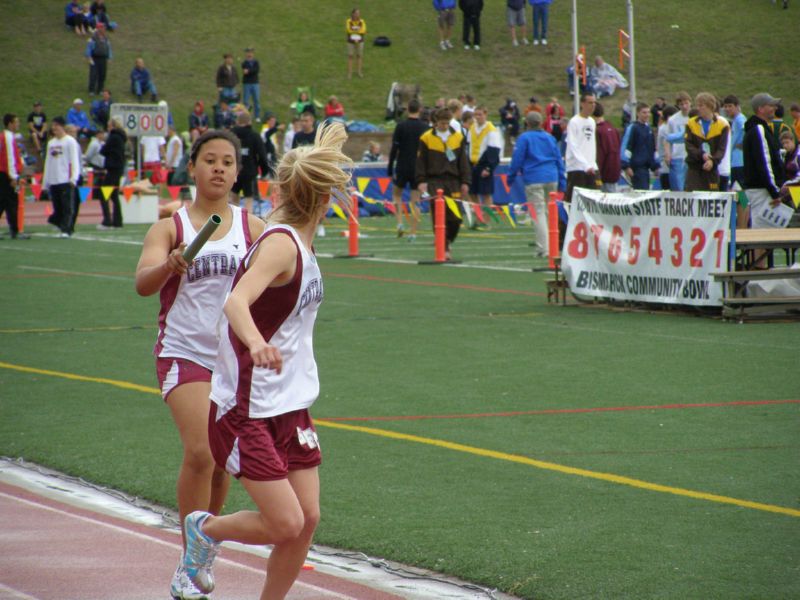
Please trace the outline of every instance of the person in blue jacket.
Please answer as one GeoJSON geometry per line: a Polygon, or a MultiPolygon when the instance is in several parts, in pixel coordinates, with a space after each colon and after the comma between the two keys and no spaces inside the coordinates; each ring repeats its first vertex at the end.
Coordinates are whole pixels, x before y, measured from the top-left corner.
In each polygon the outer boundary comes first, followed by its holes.
{"type": "Polygon", "coordinates": [[[77,97],[73,102],[73,107],[68,110],[66,117],[66,125],[75,125],[79,138],[89,139],[95,133],[96,129],[91,123],[88,115],[83,109],[83,100],[77,97]]]}
{"type": "Polygon", "coordinates": [[[520,170],[525,186],[526,200],[532,204],[536,213],[535,231],[536,237],[536,256],[546,256],[548,236],[547,205],[550,192],[566,190],[566,176],[564,162],[554,137],[542,129],[543,115],[537,111],[529,111],[525,117],[527,131],[517,138],[507,178],[507,185],[511,188],[520,170]]]}
{"type": "Polygon", "coordinates": [[[456,0],[432,0],[433,7],[437,12],[437,25],[439,33],[440,41],[439,45],[442,50],[452,49],[453,46],[450,40],[452,29],[455,23],[455,14],[456,0]]]}
{"type": "Polygon", "coordinates": [[[528,0],[532,7],[533,23],[533,44],[537,46],[540,42],[543,45],[548,45],[547,36],[549,13],[549,6],[553,0],[528,0]]]}
{"type": "Polygon", "coordinates": [[[659,165],[655,152],[655,140],[653,131],[649,123],[651,114],[649,105],[640,101],[636,106],[636,120],[627,127],[621,149],[621,166],[630,179],[632,188],[636,190],[650,190],[650,171],[658,171],[659,165]]]}

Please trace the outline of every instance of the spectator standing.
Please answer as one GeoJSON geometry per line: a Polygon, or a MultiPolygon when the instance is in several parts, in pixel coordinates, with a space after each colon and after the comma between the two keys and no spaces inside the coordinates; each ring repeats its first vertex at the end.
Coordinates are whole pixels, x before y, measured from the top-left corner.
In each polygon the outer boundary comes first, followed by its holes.
{"type": "Polygon", "coordinates": [[[30,132],[31,138],[39,154],[45,149],[47,140],[47,118],[41,101],[36,101],[33,106],[33,111],[29,113],[27,118],[28,128],[30,132]]]}
{"type": "Polygon", "coordinates": [[[671,143],[669,172],[670,176],[670,191],[683,191],[686,177],[686,151],[684,143],[684,137],[691,107],[691,98],[687,92],[681,92],[677,95],[675,103],[679,111],[674,114],[668,121],[667,140],[671,143]]]}
{"type": "Polygon", "coordinates": [[[556,97],[551,97],[551,101],[546,105],[544,116],[545,116],[544,129],[554,137],[558,143],[560,142],[563,136],[562,120],[565,118],[565,112],[563,108],[556,97]]]}
{"type": "Polygon", "coordinates": [[[105,157],[100,153],[105,142],[107,132],[104,130],[100,130],[92,138],[87,146],[83,156],[83,160],[85,167],[93,169],[94,179],[94,185],[92,186],[91,195],[96,200],[102,200],[103,198],[101,187],[101,183],[105,174],[105,157]]]}
{"type": "Polygon", "coordinates": [[[192,112],[189,116],[189,126],[191,141],[193,142],[201,135],[209,129],[209,120],[204,111],[204,103],[199,100],[195,104],[192,112]]]}
{"type": "Polygon", "coordinates": [[[528,46],[529,42],[527,37],[526,18],[526,5],[525,0],[507,0],[507,11],[506,9],[507,22],[510,29],[511,38],[513,47],[519,46],[519,41],[517,35],[517,28],[519,28],[523,44],[528,46]]]}
{"type": "Polygon", "coordinates": [[[509,147],[512,147],[516,139],[519,134],[521,117],[519,108],[515,101],[511,98],[507,98],[505,103],[499,110],[500,118],[503,129],[505,140],[509,147]]]}
{"type": "Polygon", "coordinates": [[[89,81],[88,90],[90,95],[98,95],[104,87],[107,73],[107,64],[113,57],[111,45],[106,33],[105,26],[100,24],[87,43],[85,52],[85,56],[89,65],[89,81]]]}
{"type": "Polygon", "coordinates": [[[669,167],[671,159],[671,144],[667,141],[668,123],[669,118],[676,113],[678,109],[672,105],[668,105],[662,111],[656,138],[656,150],[659,161],[659,175],[660,189],[666,191],[670,189],[670,182],[669,167]]]}
{"type": "Polygon", "coordinates": [[[484,106],[480,106],[473,112],[474,121],[469,130],[467,139],[472,169],[470,192],[472,201],[488,206],[493,205],[494,172],[499,163],[503,147],[503,140],[493,123],[488,120],[488,109],[484,106]]]}
{"type": "Polygon", "coordinates": [[[61,117],[54,117],[51,127],[53,136],[48,143],[42,185],[46,189],[53,204],[53,213],[47,220],[61,230],[59,237],[68,239],[71,235],[71,229],[73,209],[73,196],[81,174],[81,157],[80,148],[77,140],[67,134],[65,127],[67,122],[61,117]]]}
{"type": "Polygon", "coordinates": [[[252,116],[246,112],[240,112],[236,118],[236,125],[231,132],[239,139],[241,146],[241,160],[240,169],[235,183],[232,188],[232,193],[236,199],[235,204],[239,204],[238,200],[240,193],[243,198],[247,211],[253,213],[253,207],[254,199],[259,207],[261,200],[257,184],[260,172],[262,177],[266,177],[271,172],[264,143],[259,135],[252,127],[252,116]]]}
{"type": "Polygon", "coordinates": [[[549,16],[549,6],[553,0],[528,0],[532,7],[533,25],[533,45],[537,45],[541,42],[542,45],[548,45],[547,37],[549,16]]]}
{"type": "Polygon", "coordinates": [[[418,99],[413,99],[408,103],[407,118],[396,126],[393,134],[392,143],[387,166],[387,175],[393,178],[393,199],[397,224],[397,237],[402,237],[406,232],[403,220],[402,196],[406,186],[410,188],[408,221],[410,226],[407,239],[411,242],[415,241],[419,219],[419,192],[416,186],[416,159],[420,138],[429,128],[427,124],[420,119],[421,104],[418,99]]]}
{"type": "Polygon", "coordinates": [[[123,227],[122,214],[119,193],[120,184],[126,164],[125,155],[125,149],[127,137],[122,123],[116,119],[110,119],[108,126],[108,135],[101,151],[104,158],[105,174],[102,182],[102,186],[112,186],[113,190],[108,201],[102,200],[101,205],[103,216],[102,222],[97,228],[102,229],[111,227],[118,228],[123,227]]]}
{"type": "Polygon", "coordinates": [[[350,17],[346,20],[346,30],[348,54],[347,71],[348,75],[348,79],[352,78],[353,59],[356,58],[357,73],[359,77],[363,77],[363,63],[364,39],[367,32],[367,27],[365,21],[361,17],[359,8],[354,8],[351,13],[350,17]]]}
{"type": "Polygon", "coordinates": [[[780,201],[780,189],[785,180],[784,167],[780,152],[780,145],[771,126],[780,99],[772,97],[769,93],[758,93],[751,100],[753,115],[746,121],[743,151],[745,192],[748,199],[753,227],[774,227],[775,225],[761,219],[760,214],[765,207],[777,205],[780,201]]]}
{"type": "Polygon", "coordinates": [[[658,129],[660,124],[661,116],[663,112],[667,105],[665,98],[661,97],[657,97],[654,103],[651,107],[651,113],[652,125],[653,129],[658,129]]]}
{"type": "Polygon", "coordinates": [[[22,173],[24,166],[19,148],[16,143],[16,137],[19,126],[19,119],[16,114],[8,113],[4,115],[3,122],[4,129],[0,138],[0,217],[5,211],[11,239],[31,239],[28,234],[20,233],[18,227],[18,208],[17,185],[22,173]]]}
{"type": "Polygon", "coordinates": [[[267,157],[268,167],[268,177],[274,176],[274,170],[278,160],[278,148],[277,136],[278,132],[284,130],[284,126],[278,124],[277,118],[274,114],[268,113],[265,116],[265,122],[262,128],[261,135],[264,145],[267,157]]]}
{"type": "Polygon", "coordinates": [[[547,203],[550,193],[559,190],[563,191],[566,186],[565,166],[556,141],[553,137],[542,129],[543,117],[540,112],[532,111],[525,116],[527,130],[517,140],[509,170],[507,182],[511,187],[521,170],[525,188],[526,200],[532,204],[536,213],[535,225],[536,247],[535,253],[540,258],[548,253],[548,234],[547,203]]]}
{"type": "Polygon", "coordinates": [[[466,138],[468,130],[464,128],[462,123],[463,111],[463,105],[461,101],[456,98],[453,98],[448,101],[446,106],[450,112],[452,116],[450,124],[450,127],[457,131],[460,131],[466,138]]]}
{"type": "Polygon", "coordinates": [[[727,121],[716,113],[717,102],[714,96],[708,93],[699,93],[694,101],[699,115],[689,119],[685,134],[685,142],[687,170],[684,191],[719,191],[719,173],[718,169],[726,152],[729,135],[729,127],[727,121]]]}
{"type": "Polygon", "coordinates": [[[474,112],[477,107],[476,101],[473,95],[469,94],[464,94],[464,99],[462,103],[462,116],[465,114],[474,112]]]}
{"type": "Polygon", "coordinates": [[[131,88],[132,93],[136,96],[140,103],[144,94],[150,93],[152,102],[157,102],[157,90],[149,71],[145,66],[144,58],[138,57],[135,61],[135,65],[130,74],[131,88]]]}
{"type": "Polygon", "coordinates": [[[565,162],[567,174],[567,188],[565,196],[565,202],[571,202],[573,187],[582,187],[590,189],[596,189],[596,178],[598,167],[596,160],[596,124],[592,116],[596,103],[594,94],[583,93],[580,98],[580,112],[572,117],[568,122],[566,144],[565,162]]]}
{"type": "Polygon", "coordinates": [[[91,103],[90,114],[96,125],[99,131],[106,131],[108,126],[108,122],[110,118],[110,107],[112,103],[111,92],[107,89],[103,89],[101,98],[91,103]]]}
{"type": "Polygon", "coordinates": [[[742,190],[743,188],[743,154],[744,126],[747,118],[742,114],[739,100],[737,96],[730,94],[723,99],[723,110],[731,128],[731,171],[730,178],[732,187],[736,182],[742,190]]]}
{"type": "Polygon", "coordinates": [[[224,100],[230,102],[236,102],[239,98],[236,89],[239,83],[239,75],[233,63],[233,56],[230,52],[223,55],[223,62],[218,68],[216,74],[216,84],[218,92],[218,104],[224,100]]]}
{"type": "Polygon", "coordinates": [[[75,126],[79,138],[87,139],[93,135],[95,131],[94,126],[90,123],[88,115],[83,109],[83,99],[77,98],[73,101],[73,106],[67,111],[66,124],[75,126]]]}
{"type": "Polygon", "coordinates": [[[443,50],[454,48],[450,40],[453,27],[455,23],[455,14],[456,0],[433,0],[433,7],[437,12],[437,24],[440,40],[439,46],[443,50]]]}
{"type": "Polygon", "coordinates": [[[469,50],[471,45],[474,50],[480,50],[481,35],[480,34],[480,19],[483,6],[483,0],[459,0],[459,7],[462,12],[462,18],[463,22],[462,33],[463,42],[465,50],[469,50]],[[473,35],[470,39],[470,31],[473,35]]]}
{"type": "Polygon", "coordinates": [[[292,149],[302,146],[309,145],[313,145],[316,135],[316,127],[315,118],[313,114],[309,112],[304,112],[300,118],[300,128],[293,137],[292,144],[292,149]]]}
{"type": "Polygon", "coordinates": [[[166,151],[166,167],[169,171],[167,181],[168,185],[174,185],[173,181],[176,172],[179,168],[184,155],[183,141],[178,134],[173,124],[168,130],[169,137],[167,142],[166,151]]]}
{"type": "MultiPolygon", "coordinates": [[[[292,116],[290,127],[284,136],[282,146],[282,154],[285,154],[290,151],[293,147],[294,138],[297,132],[301,131],[301,120],[299,116],[292,116]]],[[[313,113],[312,118],[313,120],[313,113]]]]}
{"type": "Polygon", "coordinates": [[[142,171],[151,171],[150,181],[154,184],[159,184],[166,180],[161,176],[161,168],[165,161],[165,153],[166,141],[163,136],[142,136],[140,139],[140,147],[142,154],[142,171]]]}
{"type": "Polygon", "coordinates": [[[255,122],[260,123],[261,119],[260,94],[260,87],[259,78],[260,66],[259,62],[255,57],[253,48],[245,48],[245,60],[241,63],[242,73],[242,102],[255,117],[255,122]],[[252,105],[249,103],[252,98],[252,105]]]}
{"type": "Polygon", "coordinates": [[[635,190],[650,190],[650,171],[658,171],[658,163],[656,159],[655,139],[653,131],[650,125],[650,108],[644,101],[636,104],[636,120],[630,124],[625,136],[625,144],[622,148],[621,165],[630,179],[631,187],[635,190]]]}
{"type": "Polygon", "coordinates": [[[334,95],[329,97],[324,109],[326,118],[333,118],[344,119],[345,114],[343,106],[336,96],[334,95]]]}
{"type": "Polygon", "coordinates": [[[602,192],[616,193],[621,171],[621,156],[620,152],[621,144],[620,135],[617,129],[610,123],[604,119],[604,106],[597,101],[593,114],[596,124],[596,128],[597,160],[602,192]]]}
{"type": "MultiPolygon", "coordinates": [[[[471,177],[466,141],[463,135],[450,127],[451,113],[448,109],[440,109],[434,116],[435,126],[424,133],[420,138],[415,169],[417,187],[423,197],[430,192],[435,195],[437,189],[443,189],[445,195],[451,197],[458,196],[467,198],[471,177]]],[[[457,237],[462,220],[445,206],[445,230],[446,246],[445,257],[447,261],[452,259],[450,247],[457,237]]],[[[431,197],[431,209],[432,225],[435,225],[437,208],[435,203],[431,197]]]]}

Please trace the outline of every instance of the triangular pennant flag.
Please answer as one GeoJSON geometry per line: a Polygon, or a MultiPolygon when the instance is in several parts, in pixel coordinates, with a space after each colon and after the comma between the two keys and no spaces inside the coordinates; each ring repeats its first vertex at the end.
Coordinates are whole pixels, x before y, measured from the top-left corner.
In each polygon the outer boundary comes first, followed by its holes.
{"type": "Polygon", "coordinates": [[[516,223],[513,216],[512,217],[512,212],[507,204],[502,207],[503,212],[509,221],[510,225],[511,223],[512,228],[516,228],[516,223]]]}
{"type": "Polygon", "coordinates": [[[33,179],[36,184],[41,184],[42,176],[43,178],[43,173],[34,173],[33,175],[33,179]]]}
{"type": "Polygon", "coordinates": [[[487,223],[487,220],[483,212],[481,205],[477,203],[476,202],[473,206],[477,219],[482,223],[487,223]]]}
{"type": "Polygon", "coordinates": [[[396,209],[392,202],[387,201],[383,201],[383,205],[388,211],[394,215],[396,214],[396,209]]]}
{"type": "Polygon", "coordinates": [[[31,188],[35,198],[38,201],[40,198],[42,190],[42,186],[40,183],[36,182],[31,184],[31,188]]]}
{"type": "Polygon", "coordinates": [[[445,199],[447,206],[455,216],[462,220],[462,216],[460,211],[458,205],[454,199],[450,197],[445,197],[445,199]]]}
{"type": "Polygon", "coordinates": [[[262,180],[258,180],[257,184],[258,186],[259,195],[261,198],[265,198],[268,196],[269,186],[269,182],[262,180]]]}
{"type": "Polygon", "coordinates": [[[81,203],[85,203],[91,193],[91,187],[81,186],[79,189],[80,199],[81,203]]]}
{"type": "Polygon", "coordinates": [[[127,176],[129,181],[135,181],[137,177],[137,171],[134,169],[132,169],[128,171],[127,176]]]}
{"type": "Polygon", "coordinates": [[[180,193],[181,187],[182,186],[168,186],[168,191],[170,196],[173,200],[177,200],[180,193]]]}
{"type": "Polygon", "coordinates": [[[383,177],[381,178],[377,178],[378,183],[380,190],[382,194],[386,194],[385,193],[388,187],[391,182],[391,178],[387,177],[383,177]]]}
{"type": "Polygon", "coordinates": [[[363,194],[365,189],[371,180],[371,178],[367,177],[357,177],[357,186],[359,191],[363,194]]]}
{"type": "Polygon", "coordinates": [[[795,208],[796,210],[800,205],[800,187],[794,186],[790,186],[789,189],[790,195],[795,208]]]}
{"type": "Polygon", "coordinates": [[[529,214],[532,220],[536,221],[538,224],[538,216],[532,202],[527,202],[526,205],[528,209],[529,214]]]}
{"type": "Polygon", "coordinates": [[[347,218],[342,209],[337,203],[333,203],[332,202],[331,207],[334,213],[340,218],[346,222],[347,222],[347,218]]]}
{"type": "Polygon", "coordinates": [[[102,186],[101,189],[104,200],[108,200],[115,188],[114,186],[102,186]]]}
{"type": "Polygon", "coordinates": [[[500,174],[499,177],[503,185],[506,192],[506,193],[510,193],[510,186],[508,185],[507,178],[507,174],[500,174]]]}
{"type": "Polygon", "coordinates": [[[94,171],[90,171],[87,173],[86,184],[89,188],[93,187],[94,181],[94,171]]]}
{"type": "Polygon", "coordinates": [[[487,208],[487,213],[490,217],[495,223],[500,223],[501,221],[496,211],[499,210],[499,207],[493,205],[488,207],[487,208]]]}
{"type": "Polygon", "coordinates": [[[130,202],[130,200],[132,196],[134,191],[132,186],[126,186],[122,188],[123,194],[126,201],[126,202],[130,202]]]}
{"type": "Polygon", "coordinates": [[[744,190],[740,190],[737,194],[737,201],[740,207],[743,209],[747,207],[749,201],[747,196],[744,190]]]}

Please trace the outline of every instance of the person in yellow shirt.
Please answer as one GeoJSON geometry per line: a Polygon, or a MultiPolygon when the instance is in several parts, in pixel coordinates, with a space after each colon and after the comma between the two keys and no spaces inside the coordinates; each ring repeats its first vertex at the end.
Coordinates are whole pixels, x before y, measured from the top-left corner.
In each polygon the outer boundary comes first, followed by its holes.
{"type": "Polygon", "coordinates": [[[363,63],[364,38],[367,31],[366,23],[361,17],[359,8],[355,8],[351,13],[351,17],[346,20],[346,30],[348,46],[348,79],[352,78],[352,74],[353,58],[356,57],[357,70],[358,77],[363,77],[363,73],[362,69],[363,63]]]}

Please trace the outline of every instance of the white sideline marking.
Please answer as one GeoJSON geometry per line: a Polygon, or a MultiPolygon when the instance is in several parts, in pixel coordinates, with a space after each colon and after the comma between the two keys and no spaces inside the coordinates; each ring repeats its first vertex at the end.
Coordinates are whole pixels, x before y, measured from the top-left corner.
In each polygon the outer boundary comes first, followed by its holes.
{"type": "Polygon", "coordinates": [[[18,265],[20,269],[30,270],[54,273],[90,277],[102,279],[106,279],[126,281],[130,281],[134,279],[133,277],[119,276],[82,272],[58,269],[24,265],[18,265]]]}
{"type": "MultiPolygon", "coordinates": [[[[77,515],[66,511],[4,493],[0,491],[0,496],[36,508],[52,512],[94,525],[98,525],[117,532],[129,535],[136,538],[161,545],[176,550],[176,555],[181,548],[181,544],[166,541],[99,520],[81,515],[77,515]]],[[[356,597],[345,595],[297,580],[294,585],[307,588],[316,592],[323,593],[327,596],[341,600],[358,600],[356,597]]],[[[258,569],[223,558],[218,558],[216,562],[221,562],[234,567],[260,575],[265,573],[262,569],[258,569]]],[[[19,598],[32,598],[29,596],[22,596],[19,598]]]]}
{"type": "Polygon", "coordinates": [[[20,591],[0,583],[0,600],[10,600],[14,599],[23,600],[41,600],[40,598],[32,596],[20,591]]]}

